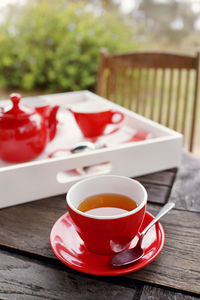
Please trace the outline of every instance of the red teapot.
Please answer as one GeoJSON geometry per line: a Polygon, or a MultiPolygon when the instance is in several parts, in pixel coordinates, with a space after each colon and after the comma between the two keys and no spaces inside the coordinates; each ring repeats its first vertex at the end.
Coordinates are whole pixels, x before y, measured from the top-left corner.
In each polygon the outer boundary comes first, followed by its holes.
{"type": "Polygon", "coordinates": [[[0,159],[8,162],[17,163],[29,161],[35,159],[38,155],[42,153],[45,148],[46,144],[53,139],[56,133],[57,124],[58,122],[56,117],[59,106],[53,106],[47,105],[35,108],[26,106],[20,103],[21,97],[18,93],[14,93],[9,96],[13,105],[11,109],[4,110],[3,108],[0,108],[0,159]]]}

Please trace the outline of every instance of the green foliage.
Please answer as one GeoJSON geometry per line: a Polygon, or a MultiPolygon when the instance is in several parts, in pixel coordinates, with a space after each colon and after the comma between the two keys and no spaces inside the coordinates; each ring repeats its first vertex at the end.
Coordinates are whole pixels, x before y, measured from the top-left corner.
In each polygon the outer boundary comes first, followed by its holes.
{"type": "Polygon", "coordinates": [[[137,44],[133,41],[134,35],[133,29],[127,22],[125,18],[117,12],[112,13],[96,7],[93,11],[89,10],[89,6],[81,2],[67,2],[63,0],[57,1],[39,0],[30,1],[23,7],[16,9],[11,8],[5,21],[0,27],[0,87],[8,87],[29,90],[37,88],[42,88],[59,91],[70,90],[94,89],[97,75],[99,52],[102,47],[106,48],[112,53],[117,53],[131,50],[132,51],[138,48],[137,44]]]}

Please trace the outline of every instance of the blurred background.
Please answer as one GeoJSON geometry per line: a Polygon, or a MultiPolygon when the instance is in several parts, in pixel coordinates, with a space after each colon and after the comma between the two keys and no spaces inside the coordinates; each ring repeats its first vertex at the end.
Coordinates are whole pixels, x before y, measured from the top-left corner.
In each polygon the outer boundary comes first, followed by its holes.
{"type": "Polygon", "coordinates": [[[1,98],[5,98],[9,92],[18,89],[30,94],[88,89],[95,91],[96,77],[98,66],[99,52],[102,47],[107,48],[110,53],[117,53],[144,50],[169,50],[194,54],[200,44],[200,0],[87,0],[83,1],[53,0],[0,0],[0,90],[1,98]]]}
{"type": "MultiPolygon", "coordinates": [[[[0,99],[6,99],[11,92],[20,92],[23,96],[89,89],[95,92],[100,49],[105,48],[112,54],[137,51],[159,50],[190,54],[195,54],[200,44],[200,0],[86,0],[82,1],[56,0],[0,0],[0,99]]],[[[198,125],[200,129],[200,115],[198,125]]]]}

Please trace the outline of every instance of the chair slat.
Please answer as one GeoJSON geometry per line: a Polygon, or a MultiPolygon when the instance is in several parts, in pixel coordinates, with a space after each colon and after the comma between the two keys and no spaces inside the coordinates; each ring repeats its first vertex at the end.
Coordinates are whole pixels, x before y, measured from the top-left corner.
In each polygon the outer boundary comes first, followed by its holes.
{"type": "Polygon", "coordinates": [[[180,93],[181,85],[182,73],[180,69],[178,72],[178,81],[177,94],[176,99],[175,114],[174,125],[174,129],[177,130],[178,124],[178,117],[180,105],[180,93]]]}
{"type": "Polygon", "coordinates": [[[196,75],[195,85],[194,96],[193,108],[192,115],[192,119],[190,139],[189,150],[190,151],[192,152],[194,147],[195,129],[196,125],[197,111],[197,104],[199,89],[199,85],[200,69],[199,71],[200,63],[200,52],[197,53],[196,68],[197,70],[195,75],[196,75]]]}
{"type": "Polygon", "coordinates": [[[151,109],[150,118],[154,120],[155,108],[155,102],[156,90],[157,74],[157,69],[154,70],[153,79],[153,85],[152,96],[151,109]]]}
{"type": "Polygon", "coordinates": [[[145,78],[145,86],[144,90],[143,101],[142,113],[145,117],[146,113],[146,109],[147,105],[146,105],[148,93],[148,89],[149,75],[149,69],[146,69],[145,78]]]}
{"type": "Polygon", "coordinates": [[[159,113],[159,117],[158,122],[161,123],[163,115],[163,106],[164,92],[165,76],[166,72],[164,68],[162,71],[161,86],[160,102],[159,113]]]}
{"type": "Polygon", "coordinates": [[[137,113],[139,112],[140,102],[141,85],[141,69],[138,69],[138,73],[137,88],[137,92],[136,107],[136,113],[137,113]]]}
{"type": "Polygon", "coordinates": [[[184,135],[185,131],[186,115],[188,107],[188,92],[190,80],[190,73],[188,70],[186,73],[185,87],[184,96],[185,94],[184,98],[183,111],[183,115],[182,124],[181,131],[184,135]]]}
{"type": "Polygon", "coordinates": [[[117,79],[116,86],[117,102],[119,104],[121,104],[121,98],[122,88],[121,75],[122,77],[121,71],[122,71],[119,67],[117,70],[117,79]]]}
{"type": "Polygon", "coordinates": [[[167,114],[166,126],[169,126],[170,122],[171,110],[172,98],[173,94],[172,96],[173,85],[174,71],[173,69],[171,70],[170,71],[170,81],[169,86],[168,99],[167,114]]]}
{"type": "Polygon", "coordinates": [[[126,81],[127,83],[127,68],[123,68],[122,73],[122,100],[121,102],[122,106],[125,106],[126,92],[127,86],[126,81]]]}
{"type": "Polygon", "coordinates": [[[134,69],[131,69],[130,73],[129,82],[130,87],[129,92],[129,109],[133,109],[133,105],[134,91],[134,69]]]}
{"type": "Polygon", "coordinates": [[[117,68],[115,68],[114,75],[114,85],[113,90],[114,88],[113,92],[114,102],[117,103],[118,103],[119,95],[119,69],[117,68]]]}
{"type": "Polygon", "coordinates": [[[111,99],[112,89],[112,78],[111,74],[112,70],[109,70],[107,77],[107,98],[110,99],[111,99]]]}

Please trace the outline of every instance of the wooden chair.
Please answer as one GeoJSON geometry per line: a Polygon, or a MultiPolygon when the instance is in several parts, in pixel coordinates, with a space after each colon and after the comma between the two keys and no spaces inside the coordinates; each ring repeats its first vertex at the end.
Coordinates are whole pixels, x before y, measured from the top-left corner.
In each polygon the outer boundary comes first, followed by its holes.
{"type": "Polygon", "coordinates": [[[101,51],[100,62],[97,84],[97,93],[102,96],[110,100],[128,108],[149,118],[165,125],[184,134],[184,146],[190,151],[194,150],[195,129],[197,116],[199,71],[200,51],[195,56],[170,53],[151,52],[121,54],[119,55],[111,55],[105,50],[101,51]]]}

